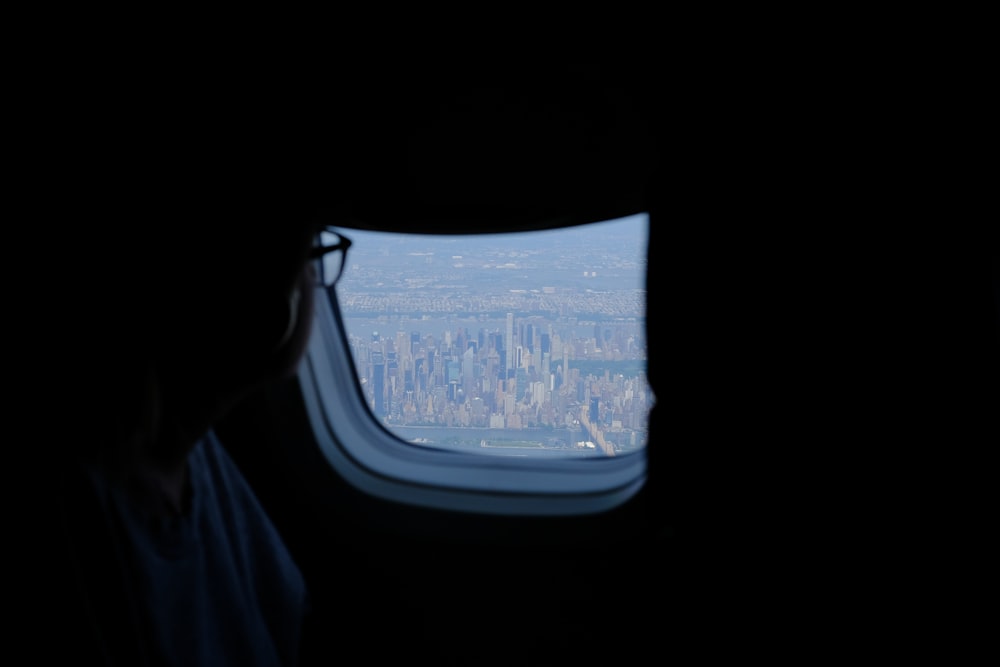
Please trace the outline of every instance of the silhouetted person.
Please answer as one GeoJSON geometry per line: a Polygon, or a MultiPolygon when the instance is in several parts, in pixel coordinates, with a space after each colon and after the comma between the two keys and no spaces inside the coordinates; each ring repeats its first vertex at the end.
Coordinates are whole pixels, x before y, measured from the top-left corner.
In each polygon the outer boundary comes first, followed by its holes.
{"type": "Polygon", "coordinates": [[[198,152],[175,174],[169,164],[144,174],[152,160],[133,165],[139,173],[104,187],[87,202],[104,201],[105,208],[90,211],[89,224],[68,242],[72,249],[58,256],[67,279],[60,289],[65,365],[53,388],[68,398],[72,437],[60,437],[51,458],[62,462],[57,490],[68,564],[66,587],[51,605],[79,623],[81,665],[91,656],[115,665],[296,665],[308,600],[303,576],[266,513],[212,428],[246,393],[293,374],[304,351],[311,328],[319,222],[300,197],[302,192],[279,158],[244,161],[246,154],[198,152]]]}

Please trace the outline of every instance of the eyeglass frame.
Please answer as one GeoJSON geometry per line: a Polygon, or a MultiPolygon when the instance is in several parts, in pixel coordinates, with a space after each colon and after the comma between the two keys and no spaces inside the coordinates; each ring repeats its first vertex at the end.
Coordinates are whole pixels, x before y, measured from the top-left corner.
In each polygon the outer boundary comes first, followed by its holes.
{"type": "Polygon", "coordinates": [[[339,251],[343,252],[339,269],[336,275],[329,279],[325,274],[323,262],[320,262],[318,280],[318,284],[325,287],[330,287],[336,284],[342,275],[347,264],[347,253],[352,244],[352,240],[340,232],[327,225],[316,234],[318,244],[322,233],[325,232],[335,235],[339,240],[336,244],[324,246],[320,245],[315,246],[310,250],[309,257],[310,261],[317,261],[322,259],[326,255],[332,252],[339,251]]]}

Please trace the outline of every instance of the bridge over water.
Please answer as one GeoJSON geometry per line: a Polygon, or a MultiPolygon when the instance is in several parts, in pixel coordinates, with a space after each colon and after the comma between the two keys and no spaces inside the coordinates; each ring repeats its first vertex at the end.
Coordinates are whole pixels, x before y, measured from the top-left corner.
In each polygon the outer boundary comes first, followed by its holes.
{"type": "Polygon", "coordinates": [[[600,447],[606,456],[615,456],[614,448],[606,441],[602,433],[596,426],[592,425],[585,409],[580,409],[580,422],[584,429],[590,436],[599,448],[600,447]]]}

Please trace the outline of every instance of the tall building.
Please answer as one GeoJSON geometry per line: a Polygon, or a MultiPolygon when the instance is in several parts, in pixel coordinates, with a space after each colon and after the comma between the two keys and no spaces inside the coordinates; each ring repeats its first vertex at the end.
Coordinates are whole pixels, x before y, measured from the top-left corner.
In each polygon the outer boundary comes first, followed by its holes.
{"type": "Polygon", "coordinates": [[[373,352],[372,357],[373,377],[372,375],[373,397],[374,401],[373,408],[374,415],[380,418],[385,417],[384,388],[385,369],[384,362],[384,358],[382,352],[373,352]]]}
{"type": "MultiPolygon", "coordinates": [[[[504,347],[507,352],[513,350],[513,313],[506,313],[506,330],[505,343],[504,347]]],[[[506,367],[508,370],[514,367],[513,364],[513,358],[508,352],[506,360],[506,367]]]]}
{"type": "Polygon", "coordinates": [[[462,361],[462,385],[467,393],[471,390],[474,374],[475,357],[471,341],[470,345],[463,356],[462,361]]]}
{"type": "Polygon", "coordinates": [[[420,357],[414,360],[414,375],[416,379],[416,389],[422,392],[428,389],[427,377],[427,370],[424,362],[427,360],[423,357],[420,357]]]}

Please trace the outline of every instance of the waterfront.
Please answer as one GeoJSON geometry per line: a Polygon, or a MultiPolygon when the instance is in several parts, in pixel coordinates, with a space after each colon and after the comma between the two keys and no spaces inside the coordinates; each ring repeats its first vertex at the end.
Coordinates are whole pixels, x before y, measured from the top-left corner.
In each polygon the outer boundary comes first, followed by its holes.
{"type": "Polygon", "coordinates": [[[559,429],[527,429],[453,428],[391,425],[386,427],[400,438],[416,445],[439,448],[455,449],[507,456],[562,457],[601,456],[602,452],[595,448],[577,447],[576,443],[587,440],[583,430],[559,429]]]}

